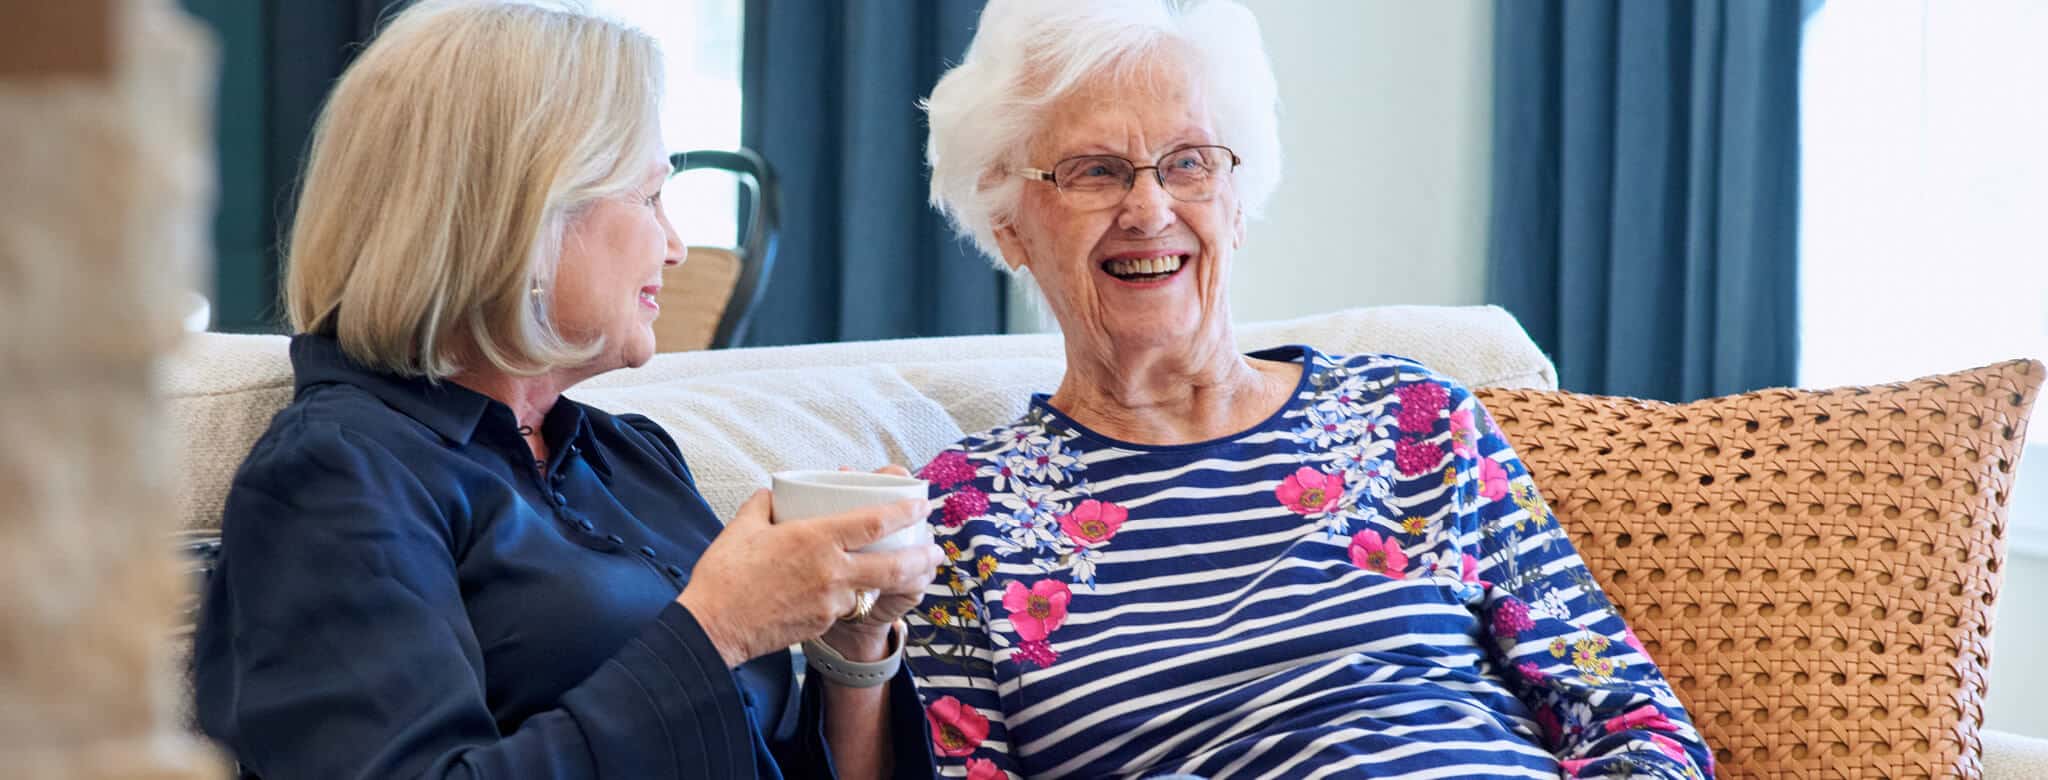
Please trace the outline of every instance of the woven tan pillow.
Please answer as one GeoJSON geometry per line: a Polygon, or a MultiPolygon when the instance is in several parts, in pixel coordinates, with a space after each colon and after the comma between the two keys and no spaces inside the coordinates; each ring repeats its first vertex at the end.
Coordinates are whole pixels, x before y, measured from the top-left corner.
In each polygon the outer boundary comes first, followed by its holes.
{"type": "Polygon", "coordinates": [[[1977,777],[1993,605],[2003,564],[2006,503],[2031,406],[2046,373],[2039,362],[2015,361],[1970,371],[1889,385],[1820,391],[1774,390],[1679,405],[1547,391],[1487,389],[1477,392],[1520,453],[1587,563],[1673,684],[1715,752],[1722,777],[1977,777]]]}

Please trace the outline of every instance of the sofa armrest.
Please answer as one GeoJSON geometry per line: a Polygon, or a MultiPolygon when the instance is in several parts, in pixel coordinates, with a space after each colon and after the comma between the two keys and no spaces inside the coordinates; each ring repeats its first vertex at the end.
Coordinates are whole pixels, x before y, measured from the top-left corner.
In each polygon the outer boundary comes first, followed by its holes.
{"type": "Polygon", "coordinates": [[[2031,780],[2048,777],[2048,740],[1985,729],[1980,733],[1984,748],[1982,762],[1984,780],[2031,780]]]}

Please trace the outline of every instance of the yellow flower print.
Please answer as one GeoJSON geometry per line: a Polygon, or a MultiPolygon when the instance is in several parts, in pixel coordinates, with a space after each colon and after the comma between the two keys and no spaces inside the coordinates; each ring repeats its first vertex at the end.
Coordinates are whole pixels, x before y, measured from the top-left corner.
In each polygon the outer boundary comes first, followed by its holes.
{"type": "Polygon", "coordinates": [[[1558,658],[1564,658],[1570,649],[1563,637],[1559,637],[1552,640],[1549,647],[1549,651],[1552,656],[1558,658]]]}
{"type": "Polygon", "coordinates": [[[956,595],[961,595],[968,592],[968,587],[956,572],[949,579],[948,584],[951,591],[956,595]]]}
{"type": "Polygon", "coordinates": [[[979,578],[985,581],[994,573],[997,567],[997,560],[991,555],[982,555],[977,562],[977,567],[979,578]]]}
{"type": "Polygon", "coordinates": [[[941,627],[949,626],[952,621],[952,617],[943,606],[934,606],[927,611],[926,617],[933,625],[941,627]]]}
{"type": "Polygon", "coordinates": [[[1546,504],[1530,480],[1520,480],[1513,483],[1510,495],[1515,504],[1525,512],[1526,517],[1518,520],[1515,525],[1517,531],[1524,530],[1528,520],[1533,519],[1539,522],[1547,519],[1548,513],[1546,504]]]}
{"type": "Polygon", "coordinates": [[[1402,529],[1405,534],[1418,536],[1421,535],[1427,530],[1428,521],[1426,517],[1420,516],[1412,516],[1405,518],[1402,522],[1402,529]]]}
{"type": "Polygon", "coordinates": [[[944,551],[948,560],[960,560],[965,556],[955,542],[951,541],[947,541],[944,545],[944,551]]]}
{"type": "Polygon", "coordinates": [[[1445,469],[1443,479],[1443,485],[1448,487],[1456,484],[1458,480],[1458,473],[1454,465],[1445,469]]]}
{"type": "MultiPolygon", "coordinates": [[[[1598,635],[1576,640],[1572,654],[1574,666],[1588,682],[1603,684],[1611,681],[1616,670],[1626,664],[1605,656],[1605,652],[1610,646],[1609,639],[1598,635]]],[[[1553,654],[1557,654],[1562,645],[1562,638],[1553,642],[1552,649],[1553,654]]]]}
{"type": "Polygon", "coordinates": [[[978,619],[978,616],[971,602],[965,600],[956,602],[955,608],[958,616],[963,621],[970,622],[978,619]]]}

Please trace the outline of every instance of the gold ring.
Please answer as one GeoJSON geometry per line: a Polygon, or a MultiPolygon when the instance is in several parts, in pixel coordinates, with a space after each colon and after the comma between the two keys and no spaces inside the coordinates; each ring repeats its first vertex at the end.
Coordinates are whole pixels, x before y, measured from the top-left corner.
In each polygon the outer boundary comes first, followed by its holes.
{"type": "Polygon", "coordinates": [[[854,590],[855,601],[853,606],[849,612],[838,619],[842,622],[853,623],[864,621],[868,617],[876,603],[878,596],[878,592],[870,590],[854,590]]]}

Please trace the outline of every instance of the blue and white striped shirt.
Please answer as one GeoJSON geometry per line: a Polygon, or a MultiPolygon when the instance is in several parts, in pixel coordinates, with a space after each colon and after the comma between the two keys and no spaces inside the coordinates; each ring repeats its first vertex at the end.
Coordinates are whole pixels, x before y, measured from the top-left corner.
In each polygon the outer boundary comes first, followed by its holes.
{"type": "Polygon", "coordinates": [[[1709,754],[1666,682],[1600,591],[1504,438],[1467,390],[1409,360],[1385,356],[1331,357],[1300,346],[1254,354],[1305,366],[1291,401],[1259,426],[1223,439],[1169,447],[1114,441],[1075,423],[1038,396],[1023,420],[958,442],[921,470],[942,500],[931,521],[951,556],[913,620],[908,661],[918,680],[943,774],[986,780],[1003,777],[1146,777],[1183,772],[1209,778],[1410,777],[1699,777],[1711,771],[1709,754]]]}

